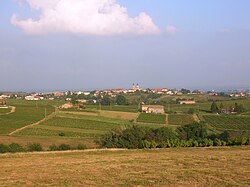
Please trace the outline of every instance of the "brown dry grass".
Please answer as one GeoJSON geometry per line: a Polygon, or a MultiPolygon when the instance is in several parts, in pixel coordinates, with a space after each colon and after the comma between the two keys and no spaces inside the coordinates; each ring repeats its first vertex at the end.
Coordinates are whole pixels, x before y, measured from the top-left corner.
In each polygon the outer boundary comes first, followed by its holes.
{"type": "Polygon", "coordinates": [[[100,116],[105,117],[111,118],[115,118],[129,120],[135,120],[138,116],[138,114],[137,113],[127,112],[110,111],[100,111],[100,116]]]}
{"type": "Polygon", "coordinates": [[[133,150],[93,151],[52,153],[10,154],[0,156],[0,186],[250,186],[250,147],[238,147],[228,148],[190,148],[172,149],[150,150],[133,150]]]}
{"type": "Polygon", "coordinates": [[[10,144],[14,142],[19,144],[25,147],[26,146],[30,143],[40,143],[45,150],[49,149],[49,146],[53,144],[59,145],[62,144],[68,144],[72,147],[77,147],[77,145],[81,143],[85,144],[88,148],[93,148],[97,147],[97,146],[93,140],[88,140],[84,139],[84,140],[79,139],[75,139],[57,138],[51,138],[45,137],[47,138],[28,137],[23,137],[5,136],[0,136],[0,143],[5,144],[10,144]]]}

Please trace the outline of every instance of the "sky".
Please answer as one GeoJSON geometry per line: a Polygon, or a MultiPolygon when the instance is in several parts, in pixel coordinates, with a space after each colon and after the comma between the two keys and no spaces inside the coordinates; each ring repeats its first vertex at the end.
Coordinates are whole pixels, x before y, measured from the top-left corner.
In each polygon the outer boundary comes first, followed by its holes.
{"type": "Polygon", "coordinates": [[[196,0],[72,0],[0,0],[0,91],[77,90],[101,89],[106,88],[128,88],[134,83],[138,83],[145,88],[167,87],[165,88],[215,89],[250,88],[250,0],[208,0],[204,1],[196,0]]]}

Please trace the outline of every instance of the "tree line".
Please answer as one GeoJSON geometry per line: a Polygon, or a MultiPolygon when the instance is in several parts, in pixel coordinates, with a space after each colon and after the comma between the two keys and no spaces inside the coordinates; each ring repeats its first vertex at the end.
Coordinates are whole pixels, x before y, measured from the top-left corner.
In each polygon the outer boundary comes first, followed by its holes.
{"type": "Polygon", "coordinates": [[[107,133],[97,142],[101,147],[106,148],[125,148],[132,149],[155,148],[183,147],[198,147],[221,146],[246,145],[250,145],[250,138],[245,137],[231,140],[227,131],[217,135],[215,134],[208,134],[208,130],[205,124],[201,123],[192,123],[194,124],[185,125],[177,128],[176,132],[172,128],[164,127],[155,129],[138,126],[130,126],[114,130],[107,133]]]}

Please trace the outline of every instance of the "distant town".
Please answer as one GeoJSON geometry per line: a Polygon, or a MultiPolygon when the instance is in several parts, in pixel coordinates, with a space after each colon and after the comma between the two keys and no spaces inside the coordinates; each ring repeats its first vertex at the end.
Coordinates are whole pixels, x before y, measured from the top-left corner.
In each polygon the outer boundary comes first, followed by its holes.
{"type": "MultiPolygon", "coordinates": [[[[214,90],[206,91],[206,92],[198,90],[191,90],[183,88],[179,90],[175,89],[163,88],[141,88],[139,84],[133,84],[131,88],[129,89],[118,88],[114,89],[95,90],[87,91],[74,91],[50,92],[38,93],[34,92],[30,93],[22,92],[0,92],[0,99],[6,99],[10,98],[30,100],[45,100],[64,99],[67,101],[71,101],[75,96],[79,102],[84,103],[92,103],[90,104],[96,103],[102,98],[106,96],[113,98],[120,94],[124,95],[143,94],[170,95],[168,96],[181,95],[190,95],[190,98],[192,98],[192,95],[202,94],[206,94],[210,96],[225,96],[239,98],[243,98],[250,97],[250,89],[242,90],[235,90],[224,92],[219,92],[214,90]]],[[[179,101],[179,104],[193,104],[196,102],[191,99],[191,100],[184,99],[184,100],[179,101]]]]}

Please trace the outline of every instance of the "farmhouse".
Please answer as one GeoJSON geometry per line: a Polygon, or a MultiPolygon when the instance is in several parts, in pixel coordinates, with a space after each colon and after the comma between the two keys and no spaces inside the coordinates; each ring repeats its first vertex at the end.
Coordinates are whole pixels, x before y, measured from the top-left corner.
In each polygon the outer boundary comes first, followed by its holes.
{"type": "Polygon", "coordinates": [[[142,112],[147,113],[162,114],[164,113],[164,107],[159,105],[143,105],[142,108],[142,112]]]}
{"type": "Polygon", "coordinates": [[[28,96],[27,97],[26,95],[25,100],[34,101],[43,100],[44,98],[40,96],[34,95],[30,96],[32,95],[28,96]]]}
{"type": "Polygon", "coordinates": [[[189,100],[190,101],[181,101],[178,103],[183,105],[184,104],[195,104],[197,102],[193,101],[189,100]]]}

